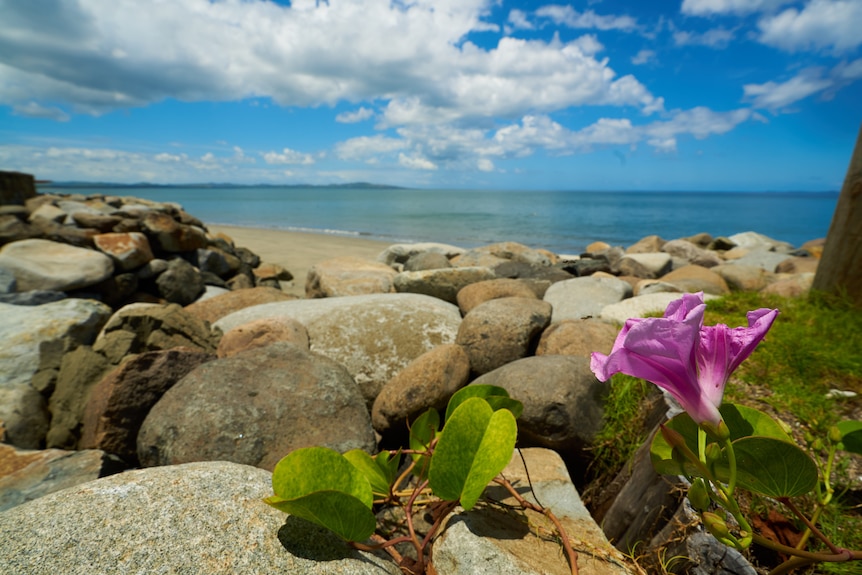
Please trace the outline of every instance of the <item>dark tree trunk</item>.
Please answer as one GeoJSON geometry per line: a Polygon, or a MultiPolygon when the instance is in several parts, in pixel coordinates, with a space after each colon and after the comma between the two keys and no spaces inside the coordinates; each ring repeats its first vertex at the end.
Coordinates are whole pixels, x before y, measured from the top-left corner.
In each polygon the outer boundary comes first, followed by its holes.
{"type": "Polygon", "coordinates": [[[831,224],[813,285],[813,289],[834,294],[846,294],[858,307],[862,307],[862,128],[859,134],[831,224]]]}

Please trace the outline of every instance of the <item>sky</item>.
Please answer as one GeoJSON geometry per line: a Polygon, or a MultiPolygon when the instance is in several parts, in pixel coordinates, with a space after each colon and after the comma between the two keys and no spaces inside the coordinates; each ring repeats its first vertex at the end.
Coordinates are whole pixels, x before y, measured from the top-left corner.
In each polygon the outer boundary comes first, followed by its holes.
{"type": "Polygon", "coordinates": [[[862,0],[582,0],[569,2],[465,0],[0,0],[0,169],[23,171],[47,180],[163,183],[328,184],[360,181],[409,187],[462,189],[819,191],[840,190],[862,119],[862,0]]]}

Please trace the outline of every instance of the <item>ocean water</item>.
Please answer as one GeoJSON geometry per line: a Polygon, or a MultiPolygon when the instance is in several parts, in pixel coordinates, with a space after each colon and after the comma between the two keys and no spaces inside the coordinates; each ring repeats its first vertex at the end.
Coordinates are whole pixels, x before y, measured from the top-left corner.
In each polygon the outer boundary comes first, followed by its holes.
{"type": "Polygon", "coordinates": [[[83,189],[73,191],[128,195],[159,201],[174,201],[206,223],[271,228],[364,237],[396,243],[426,241],[449,243],[466,248],[501,241],[512,241],[561,253],[579,253],[592,241],[602,240],[613,245],[628,246],[647,235],[656,234],[668,240],[705,232],[717,237],[751,230],[798,246],[809,240],[827,236],[839,193],[771,192],[693,192],[521,191],[248,187],[164,188],[143,188],[83,189]]]}

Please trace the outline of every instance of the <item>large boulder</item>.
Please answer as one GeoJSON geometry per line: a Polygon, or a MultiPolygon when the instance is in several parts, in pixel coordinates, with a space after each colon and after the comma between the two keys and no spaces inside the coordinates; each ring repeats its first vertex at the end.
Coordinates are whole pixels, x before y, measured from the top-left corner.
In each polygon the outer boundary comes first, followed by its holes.
{"type": "Polygon", "coordinates": [[[179,257],[169,261],[166,270],[157,276],[155,281],[159,295],[167,301],[184,306],[193,303],[205,290],[205,282],[200,272],[189,263],[179,257]]]}
{"type": "Polygon", "coordinates": [[[488,384],[502,387],[507,390],[510,396],[524,404],[524,412],[518,420],[519,437],[522,444],[544,447],[582,457],[602,425],[604,404],[607,387],[596,379],[589,367],[590,362],[587,358],[557,355],[545,355],[524,358],[505,365],[474,380],[471,384],[488,384]]]}
{"type": "Polygon", "coordinates": [[[93,351],[90,346],[81,346],[64,355],[61,362],[55,389],[49,401],[49,409],[52,414],[50,428],[46,437],[46,445],[50,448],[73,449],[77,447],[84,410],[91,390],[111,368],[110,363],[103,355],[93,351]]]}
{"type": "Polygon", "coordinates": [[[465,316],[459,328],[456,342],[464,348],[469,357],[472,370],[479,374],[487,373],[505,364],[526,356],[534,349],[540,335],[550,322],[552,310],[551,305],[544,301],[533,298],[509,297],[490,300],[476,307],[465,316]]]}
{"type": "Polygon", "coordinates": [[[98,235],[93,238],[96,247],[102,252],[112,257],[119,269],[128,271],[142,266],[154,258],[149,242],[144,234],[137,232],[130,232],[126,233],[107,233],[98,235]]]}
{"type": "Polygon", "coordinates": [[[215,355],[193,348],[175,348],[168,350],[147,352],[127,357],[120,365],[106,374],[91,390],[83,411],[79,449],[99,449],[115,455],[131,465],[137,464],[137,437],[139,429],[150,410],[168,389],[199,365],[215,359],[215,355]]]}
{"type": "Polygon", "coordinates": [[[618,272],[623,275],[650,279],[660,277],[672,269],[672,258],[668,253],[660,252],[652,252],[650,253],[637,253],[627,254],[618,261],[615,267],[618,272]]]}
{"type": "Polygon", "coordinates": [[[97,284],[111,276],[114,270],[114,264],[110,257],[100,252],[44,239],[29,239],[9,243],[0,250],[0,266],[9,270],[15,275],[19,292],[37,289],[64,291],[87,287],[97,284]]]}
{"type": "Polygon", "coordinates": [[[480,304],[490,300],[506,297],[516,297],[539,298],[534,287],[534,281],[505,278],[499,278],[473,283],[466,286],[457,293],[457,303],[461,311],[465,315],[480,304]]]}
{"type": "Polygon", "coordinates": [[[550,252],[540,249],[534,249],[516,242],[500,242],[470,249],[451,259],[454,266],[471,266],[494,267],[507,261],[523,263],[538,266],[550,266],[558,262],[558,257],[550,252]]]}
{"type": "Polygon", "coordinates": [[[272,318],[263,318],[238,326],[224,334],[215,353],[221,358],[231,356],[256,347],[261,347],[277,341],[283,341],[292,343],[304,349],[309,349],[309,339],[307,330],[304,325],[289,317],[276,317],[272,318]]]}
{"type": "Polygon", "coordinates": [[[110,308],[101,303],[90,300],[68,299],[31,307],[0,304],[0,377],[0,420],[5,422],[8,443],[24,448],[38,448],[44,439],[48,425],[47,405],[41,391],[48,397],[53,390],[62,359],[67,352],[92,342],[110,315],[110,308]]]}
{"type": "Polygon", "coordinates": [[[535,355],[566,355],[590,358],[592,352],[610,353],[619,330],[613,324],[594,318],[581,320],[568,320],[551,325],[544,330],[539,341],[535,355]]]}
{"type": "Polygon", "coordinates": [[[410,258],[423,253],[435,253],[443,255],[448,260],[464,252],[463,248],[441,243],[428,243],[394,244],[389,246],[377,256],[377,260],[385,264],[395,268],[402,267],[410,258]]]}
{"type": "MultiPolygon", "coordinates": [[[[469,512],[457,513],[450,518],[434,546],[434,566],[439,575],[471,575],[482,574],[521,575],[568,575],[572,572],[557,538],[544,535],[556,532],[549,518],[534,511],[512,513],[496,506],[477,507],[469,512]]],[[[575,548],[585,551],[578,553],[578,572],[582,575],[627,575],[638,572],[628,566],[627,558],[611,545],[582,502],[559,455],[550,450],[532,448],[521,450],[523,459],[516,453],[502,473],[514,486],[530,485],[522,494],[531,503],[539,502],[554,513],[566,530],[568,536],[576,541],[575,548]]],[[[502,487],[495,485],[486,490],[490,497],[507,505],[518,507],[517,501],[502,487]]]]}
{"type": "Polygon", "coordinates": [[[672,240],[664,244],[662,251],[668,253],[673,257],[691,264],[709,268],[721,264],[722,260],[717,253],[711,250],[704,249],[691,241],[682,239],[672,240]]]}
{"type": "Polygon", "coordinates": [[[160,251],[169,253],[190,252],[207,247],[208,242],[204,231],[197,227],[180,223],[168,214],[150,210],[143,218],[142,223],[143,229],[152,243],[154,248],[160,251]]]}
{"type": "Polygon", "coordinates": [[[6,573],[87,575],[95,573],[181,573],[185,575],[211,575],[217,573],[323,575],[333,573],[363,575],[400,574],[395,562],[351,549],[342,540],[303,521],[291,518],[261,501],[272,493],[271,474],[261,469],[220,461],[130,471],[89,482],[41,498],[0,514],[0,561],[6,573]]]}
{"type": "Polygon", "coordinates": [[[200,300],[186,306],[186,311],[198,318],[214,324],[218,319],[244,308],[267,303],[297,299],[296,296],[290,295],[274,287],[253,287],[245,289],[239,289],[218,295],[205,300],[200,300]]]}
{"type": "Polygon", "coordinates": [[[372,424],[378,433],[385,433],[391,429],[402,431],[407,428],[407,424],[429,408],[444,409],[452,395],[469,381],[470,369],[469,359],[462,347],[454,344],[445,344],[434,348],[413,361],[397,374],[384,386],[374,402],[372,412],[372,424]]]}
{"type": "Polygon", "coordinates": [[[633,290],[631,284],[615,278],[597,277],[581,277],[556,283],[550,286],[544,296],[544,300],[553,306],[552,322],[554,323],[569,319],[580,319],[588,317],[598,317],[604,306],[621,301],[627,297],[631,297],[633,290]]]}
{"type": "Polygon", "coordinates": [[[279,342],[201,365],[168,390],[149,412],[138,434],[138,457],[143,466],[168,465],[195,461],[218,460],[232,461],[271,470],[282,457],[299,447],[324,446],[344,452],[357,447],[373,453],[377,447],[368,411],[358,388],[348,372],[338,363],[285,342],[279,342]]]}
{"type": "Polygon", "coordinates": [[[419,271],[404,271],[395,276],[393,282],[396,290],[400,293],[412,293],[423,294],[438,298],[453,304],[457,302],[457,295],[462,288],[471,284],[496,278],[495,272],[485,267],[453,267],[451,268],[434,269],[419,271]]]}
{"type": "Polygon", "coordinates": [[[371,295],[289,301],[249,307],[224,317],[213,325],[225,332],[239,325],[261,318],[290,317],[305,325],[308,332],[311,350],[333,359],[346,367],[361,389],[369,408],[384,385],[397,373],[413,360],[438,345],[454,343],[462,318],[456,306],[429,296],[417,294],[373,294],[371,295]]]}
{"type": "Polygon", "coordinates": [[[208,324],[187,312],[177,304],[130,304],[120,309],[108,320],[93,346],[95,350],[106,356],[110,363],[117,365],[127,355],[146,351],[165,350],[177,347],[190,347],[214,353],[218,337],[212,333],[208,324]]]}
{"type": "Polygon", "coordinates": [[[393,281],[397,271],[382,263],[349,256],[342,256],[323,261],[314,265],[308,272],[305,286],[306,298],[320,298],[395,292],[393,281]]]}
{"type": "Polygon", "coordinates": [[[730,292],[729,288],[723,277],[711,269],[696,265],[686,265],[670,272],[661,277],[662,282],[670,283],[678,288],[683,292],[694,293],[702,291],[707,294],[720,295],[724,295],[730,292]]]}
{"type": "Polygon", "coordinates": [[[20,450],[10,445],[0,443],[0,513],[27,502],[44,496],[109,474],[118,469],[112,460],[103,452],[98,450],[68,451],[55,449],[39,450],[20,450]]]}

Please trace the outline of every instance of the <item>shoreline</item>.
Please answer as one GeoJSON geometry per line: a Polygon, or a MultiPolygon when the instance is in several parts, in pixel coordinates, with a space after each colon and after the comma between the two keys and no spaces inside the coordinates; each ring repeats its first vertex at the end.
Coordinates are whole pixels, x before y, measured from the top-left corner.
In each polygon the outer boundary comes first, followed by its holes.
{"type": "Polygon", "coordinates": [[[378,254],[394,243],[360,237],[308,232],[301,232],[269,228],[248,227],[216,224],[205,224],[211,234],[223,233],[231,238],[236,246],[248,248],[260,257],[262,262],[277,264],[288,270],[295,278],[290,282],[282,282],[282,291],[305,298],[305,282],[309,269],[316,264],[327,259],[343,256],[349,256],[374,260],[378,254]]]}

